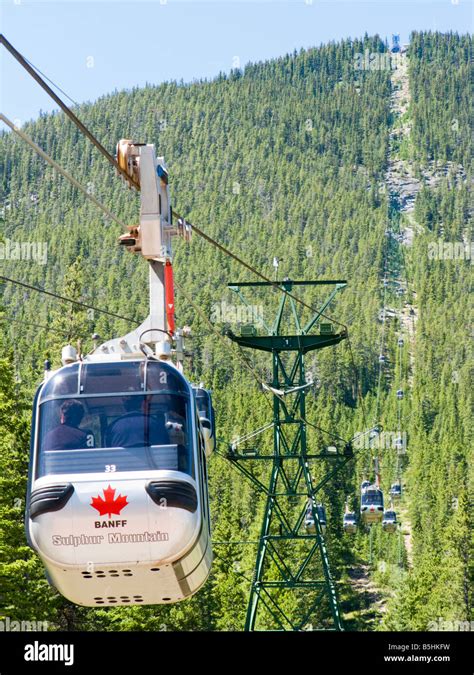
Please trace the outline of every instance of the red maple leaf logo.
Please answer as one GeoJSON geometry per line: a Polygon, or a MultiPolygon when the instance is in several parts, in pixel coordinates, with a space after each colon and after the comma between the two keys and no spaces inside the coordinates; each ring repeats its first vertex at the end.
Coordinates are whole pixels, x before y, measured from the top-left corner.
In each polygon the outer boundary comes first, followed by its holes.
{"type": "Polygon", "coordinates": [[[111,488],[110,483],[108,488],[103,490],[105,501],[101,496],[93,497],[90,505],[94,508],[98,510],[101,516],[107,514],[110,519],[112,514],[120,515],[121,510],[128,504],[126,496],[119,495],[116,499],[114,497],[116,489],[111,488]]]}

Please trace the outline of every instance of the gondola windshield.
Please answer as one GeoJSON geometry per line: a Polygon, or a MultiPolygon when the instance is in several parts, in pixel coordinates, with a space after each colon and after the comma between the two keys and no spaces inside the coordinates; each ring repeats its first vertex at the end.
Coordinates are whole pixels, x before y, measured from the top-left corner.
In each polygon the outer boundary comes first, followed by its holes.
{"type": "Polygon", "coordinates": [[[368,489],[362,496],[362,505],[366,505],[383,506],[383,495],[381,491],[377,489],[368,489]]]}
{"type": "Polygon", "coordinates": [[[186,381],[175,369],[162,363],[136,362],[77,364],[61,369],[45,386],[39,399],[39,436],[36,466],[36,477],[53,474],[158,470],[175,470],[194,476],[193,448],[191,426],[191,401],[186,381]]]}

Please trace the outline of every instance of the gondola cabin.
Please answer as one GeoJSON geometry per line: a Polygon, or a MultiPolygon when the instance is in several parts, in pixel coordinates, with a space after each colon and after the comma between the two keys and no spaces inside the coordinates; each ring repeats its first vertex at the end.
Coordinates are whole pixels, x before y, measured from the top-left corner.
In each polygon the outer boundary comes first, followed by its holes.
{"type": "Polygon", "coordinates": [[[392,36],[392,40],[391,53],[400,53],[401,49],[400,48],[400,38],[399,34],[393,34],[392,36]]]}
{"type": "Polygon", "coordinates": [[[355,512],[349,512],[344,514],[343,523],[343,529],[345,533],[351,534],[355,534],[357,530],[357,520],[355,512]]]}
{"type": "MultiPolygon", "coordinates": [[[[310,503],[307,508],[305,520],[305,527],[308,534],[316,534],[316,526],[315,519],[313,513],[313,504],[310,503]]],[[[327,523],[325,507],[321,504],[317,504],[314,508],[317,514],[319,521],[321,529],[322,534],[325,535],[326,531],[327,523]]]]}
{"type": "Polygon", "coordinates": [[[382,519],[384,507],[383,491],[375,485],[371,485],[361,494],[361,518],[365,524],[371,524],[380,522],[382,519]]]}
{"type": "Polygon", "coordinates": [[[400,500],[401,498],[402,491],[402,487],[400,483],[396,482],[391,485],[390,491],[390,495],[393,500],[400,500]]]}
{"type": "Polygon", "coordinates": [[[181,372],[171,362],[145,358],[120,359],[117,355],[88,356],[61,368],[39,385],[34,405],[26,515],[27,539],[44,563],[50,581],[62,595],[78,605],[97,606],[171,603],[190,597],[203,585],[209,574],[212,558],[204,437],[193,390],[181,372]]]}
{"type": "Polygon", "coordinates": [[[397,527],[397,519],[395,511],[391,510],[384,511],[382,522],[382,527],[385,532],[392,533],[396,531],[397,527]]]}

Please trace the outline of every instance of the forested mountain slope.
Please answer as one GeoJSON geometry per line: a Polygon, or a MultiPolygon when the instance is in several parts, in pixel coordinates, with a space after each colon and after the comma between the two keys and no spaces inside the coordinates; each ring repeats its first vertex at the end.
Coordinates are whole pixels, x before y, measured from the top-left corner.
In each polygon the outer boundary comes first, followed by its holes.
{"type": "MultiPolygon", "coordinates": [[[[343,344],[309,361],[319,386],[309,404],[309,417],[320,426],[348,438],[375,421],[385,232],[394,207],[384,181],[392,125],[390,70],[355,69],[355,54],[385,52],[383,41],[369,37],[296,53],[206,82],[172,83],[109,95],[77,109],[77,114],[110,151],[121,137],[153,142],[168,163],[173,207],[267,275],[273,275],[272,256],[281,258],[280,274],[296,278],[347,278],[349,283],[329,313],[349,326],[356,369],[365,403],[366,420],[357,399],[356,379],[348,345],[343,344]]],[[[465,237],[469,214],[465,179],[471,175],[468,159],[467,62],[469,39],[450,35],[415,34],[410,49],[410,85],[416,93],[407,114],[414,130],[401,149],[418,168],[433,161],[462,163],[463,180],[449,178],[419,192],[414,215],[421,231],[407,257],[412,292],[416,290],[419,315],[406,473],[415,551],[412,570],[385,534],[375,541],[376,560],[401,565],[403,574],[381,578],[392,597],[386,618],[389,627],[423,629],[434,616],[469,619],[467,516],[467,450],[469,443],[467,297],[463,261],[428,260],[426,244],[440,236],[441,223],[450,242],[465,237]],[[446,114],[459,123],[446,132],[446,114]],[[437,105],[444,85],[445,107],[437,105]],[[430,596],[435,578],[440,592],[430,596]],[[447,52],[453,67],[444,67],[447,52]]],[[[90,610],[74,607],[49,589],[36,556],[26,548],[22,523],[26,482],[28,410],[47,355],[58,365],[61,344],[96,332],[105,338],[127,332],[131,324],[63,304],[6,282],[2,287],[2,360],[0,364],[0,517],[1,611],[10,618],[48,620],[51,628],[100,629],[241,630],[256,548],[226,543],[257,538],[263,502],[220,455],[213,456],[209,465],[212,517],[216,556],[210,581],[195,598],[175,606],[90,610]]],[[[148,299],[146,266],[117,246],[118,226],[105,221],[91,205],[17,138],[8,133],[0,137],[0,182],[3,240],[47,242],[47,262],[1,260],[1,273],[126,316],[144,318],[148,299]]],[[[231,438],[268,422],[268,411],[253,377],[178,292],[177,321],[193,327],[191,380],[202,380],[213,389],[222,449],[231,438]]],[[[137,222],[138,200],[114,175],[106,163],[61,113],[26,124],[23,130],[125,222],[137,222]]],[[[342,477],[324,489],[329,521],[327,541],[333,572],[339,583],[349,627],[363,629],[358,600],[347,579],[346,568],[368,558],[367,537],[359,533],[354,541],[342,535],[341,519],[346,495],[356,493],[371,453],[362,452],[342,477]]],[[[235,303],[225,284],[250,278],[246,270],[195,236],[190,244],[176,243],[176,281],[212,321],[222,303],[235,303]]],[[[383,425],[394,430],[395,410],[387,380],[378,399],[383,425]]],[[[386,489],[393,477],[394,458],[387,452],[382,474],[386,489]]],[[[271,316],[278,298],[251,298],[271,316]]],[[[271,363],[259,357],[252,363],[265,380],[271,363]]],[[[302,298],[315,303],[317,295],[310,291],[302,298]]],[[[327,438],[314,434],[313,443],[327,442],[327,438]]],[[[86,336],[85,350],[93,345],[86,336]]]]}
{"type": "Polygon", "coordinates": [[[415,228],[414,242],[406,257],[407,274],[414,290],[419,313],[414,344],[414,375],[408,422],[409,460],[406,475],[410,496],[408,510],[413,529],[413,567],[395,595],[386,622],[387,627],[405,630],[456,630],[457,622],[472,620],[472,500],[473,480],[472,375],[473,359],[468,317],[472,311],[472,155],[472,138],[469,131],[472,108],[466,88],[472,40],[451,35],[427,33],[412,35],[409,66],[411,101],[404,121],[411,129],[406,147],[408,158],[421,182],[412,213],[401,214],[401,228],[415,228]]]}

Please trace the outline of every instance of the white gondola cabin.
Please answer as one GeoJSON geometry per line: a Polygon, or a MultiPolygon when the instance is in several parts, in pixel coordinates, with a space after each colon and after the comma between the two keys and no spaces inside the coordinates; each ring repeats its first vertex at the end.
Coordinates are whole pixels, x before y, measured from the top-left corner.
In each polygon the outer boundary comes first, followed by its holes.
{"type": "Polygon", "coordinates": [[[396,482],[391,485],[390,490],[390,495],[393,500],[400,500],[401,498],[402,491],[402,487],[400,483],[396,482]]]}
{"type": "Polygon", "coordinates": [[[67,598],[78,605],[91,606],[171,603],[192,596],[207,580],[212,562],[206,457],[212,451],[215,434],[211,396],[201,387],[195,392],[182,374],[187,330],[175,328],[171,237],[188,232],[183,221],[173,226],[166,165],[162,157],[156,157],[154,146],[124,139],[117,145],[117,163],[140,187],[140,221],[118,239],[132,253],[140,255],[149,263],[149,316],[126,336],[112,338],[94,349],[92,354],[82,358],[70,344],[63,349],[63,367],[46,377],[35,396],[26,513],[27,540],[43,560],[50,582],[67,598]],[[173,346],[176,365],[171,362],[173,346]]]}
{"type": "Polygon", "coordinates": [[[384,508],[383,491],[375,485],[370,485],[361,493],[361,518],[365,524],[371,524],[380,522],[382,519],[384,508]]]}
{"type": "Polygon", "coordinates": [[[351,534],[355,534],[357,530],[357,518],[355,512],[348,512],[344,514],[343,521],[343,529],[345,533],[351,534]]]}
{"type": "MultiPolygon", "coordinates": [[[[314,516],[313,511],[313,505],[314,504],[310,503],[307,508],[305,519],[305,526],[307,533],[312,534],[316,534],[316,525],[314,516]]],[[[326,513],[325,508],[323,504],[318,504],[314,506],[314,508],[318,517],[321,529],[322,534],[325,535],[326,531],[327,523],[326,513]]]]}
{"type": "Polygon", "coordinates": [[[171,363],[151,359],[119,360],[110,354],[86,359],[60,368],[40,385],[35,399],[27,502],[26,525],[28,541],[44,562],[50,582],[68,599],[79,605],[90,606],[169,603],[181,600],[195,593],[207,579],[212,559],[204,438],[192,388],[180,371],[171,363]]]}
{"type": "Polygon", "coordinates": [[[397,519],[395,511],[391,510],[384,511],[382,522],[382,527],[385,532],[392,533],[396,532],[397,526],[397,519]]]}

